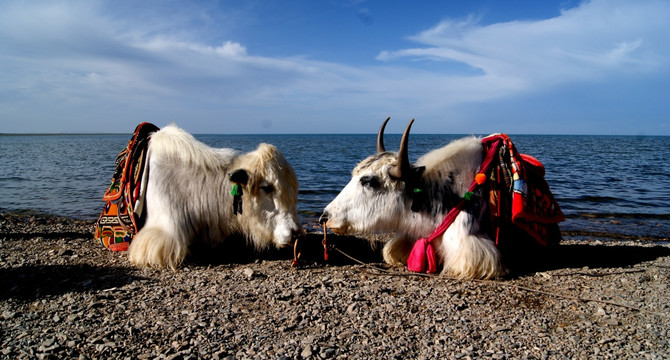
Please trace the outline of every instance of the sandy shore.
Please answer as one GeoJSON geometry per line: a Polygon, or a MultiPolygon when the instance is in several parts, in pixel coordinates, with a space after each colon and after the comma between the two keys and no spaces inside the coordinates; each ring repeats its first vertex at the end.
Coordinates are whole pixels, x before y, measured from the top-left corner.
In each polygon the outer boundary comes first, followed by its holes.
{"type": "Polygon", "coordinates": [[[379,253],[365,242],[350,238],[332,238],[336,247],[363,260],[366,265],[358,264],[331,250],[328,264],[319,259],[321,234],[309,233],[305,266],[291,269],[291,251],[268,252],[258,257],[240,250],[232,253],[226,249],[204,252],[176,272],[139,269],[130,266],[124,253],[110,253],[92,238],[93,222],[26,214],[3,214],[0,219],[0,357],[10,359],[60,359],[64,358],[101,359],[198,359],[348,359],[590,359],[595,358],[670,359],[670,245],[666,242],[613,239],[605,242],[582,236],[577,240],[565,235],[561,245],[498,281],[461,281],[440,277],[413,276],[401,269],[386,269],[379,262],[379,253]]]}

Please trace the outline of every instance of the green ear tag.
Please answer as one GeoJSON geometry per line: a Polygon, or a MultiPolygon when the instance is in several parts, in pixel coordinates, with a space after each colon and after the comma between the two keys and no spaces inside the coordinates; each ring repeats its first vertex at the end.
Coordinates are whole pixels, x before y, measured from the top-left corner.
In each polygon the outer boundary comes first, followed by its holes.
{"type": "Polygon", "coordinates": [[[241,194],[241,188],[239,184],[235,183],[232,188],[231,195],[236,196],[240,196],[241,194]]]}
{"type": "Polygon", "coordinates": [[[423,191],[422,189],[418,188],[414,188],[413,192],[415,193],[419,193],[423,191]]]}
{"type": "Polygon", "coordinates": [[[467,192],[463,195],[463,199],[467,201],[470,201],[473,195],[473,192],[467,192]]]}

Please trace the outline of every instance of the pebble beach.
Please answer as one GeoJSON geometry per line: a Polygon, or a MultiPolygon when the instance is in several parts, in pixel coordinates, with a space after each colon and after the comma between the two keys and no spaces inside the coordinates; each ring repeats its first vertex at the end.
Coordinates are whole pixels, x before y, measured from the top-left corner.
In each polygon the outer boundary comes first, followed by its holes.
{"type": "Polygon", "coordinates": [[[316,229],[308,230],[302,266],[291,268],[292,248],[252,255],[242,247],[197,252],[177,271],[134,268],[124,253],[109,252],[92,238],[94,222],[28,213],[0,214],[0,358],[7,359],[622,359],[670,359],[670,243],[666,239],[600,238],[564,233],[561,244],[510,273],[507,277],[493,281],[467,281],[438,276],[422,276],[397,268],[389,268],[381,262],[378,244],[370,239],[333,237],[328,261],[323,261],[322,234],[316,229]]]}

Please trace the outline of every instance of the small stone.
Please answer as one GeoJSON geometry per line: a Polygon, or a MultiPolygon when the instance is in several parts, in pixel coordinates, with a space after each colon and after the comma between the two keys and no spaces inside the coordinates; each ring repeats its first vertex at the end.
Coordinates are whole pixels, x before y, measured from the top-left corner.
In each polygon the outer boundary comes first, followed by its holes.
{"type": "Polygon", "coordinates": [[[605,338],[598,341],[599,346],[600,345],[608,343],[615,341],[615,339],[610,337],[611,338],[605,338]]]}
{"type": "Polygon", "coordinates": [[[335,349],[331,348],[326,348],[321,350],[319,356],[324,359],[327,359],[333,357],[335,354],[335,349]]]}
{"type": "Polygon", "coordinates": [[[341,340],[347,339],[352,337],[353,336],[353,332],[348,330],[346,330],[337,335],[337,337],[340,341],[341,340]]]}
{"type": "Polygon", "coordinates": [[[311,345],[308,345],[304,347],[300,355],[301,355],[302,358],[308,358],[312,356],[313,354],[311,345]]]}
{"type": "Polygon", "coordinates": [[[52,346],[54,344],[55,340],[55,338],[48,338],[42,343],[42,347],[46,348],[52,346]]]}
{"type": "Polygon", "coordinates": [[[243,275],[249,280],[253,279],[254,275],[255,277],[255,272],[253,269],[249,268],[244,268],[242,271],[243,275]]]}
{"type": "Polygon", "coordinates": [[[605,323],[608,325],[613,326],[619,325],[619,321],[617,319],[611,318],[606,320],[605,319],[605,323]]]}

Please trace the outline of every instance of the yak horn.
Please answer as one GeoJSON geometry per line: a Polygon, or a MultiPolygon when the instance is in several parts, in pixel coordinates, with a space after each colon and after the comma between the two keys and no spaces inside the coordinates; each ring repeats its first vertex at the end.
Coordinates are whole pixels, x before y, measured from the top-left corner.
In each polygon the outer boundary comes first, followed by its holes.
{"type": "Polygon", "coordinates": [[[381,153],[386,151],[385,148],[383,139],[385,127],[388,122],[391,118],[389,116],[383,123],[380,128],[378,133],[377,140],[377,153],[381,153]]]}
{"type": "Polygon", "coordinates": [[[397,155],[398,161],[398,165],[392,167],[389,171],[389,175],[396,178],[404,179],[404,175],[408,175],[411,167],[408,156],[408,145],[409,133],[414,120],[413,118],[407,126],[403,134],[401,141],[399,150],[397,155]]]}

